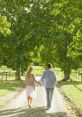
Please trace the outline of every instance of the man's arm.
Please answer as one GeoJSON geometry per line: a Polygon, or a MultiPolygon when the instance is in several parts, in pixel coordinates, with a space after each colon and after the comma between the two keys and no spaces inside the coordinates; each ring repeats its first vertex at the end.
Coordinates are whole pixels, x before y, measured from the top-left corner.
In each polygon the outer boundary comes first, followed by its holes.
{"type": "Polygon", "coordinates": [[[45,75],[45,73],[46,75],[45,70],[42,74],[40,81],[42,85],[44,83],[45,75]]]}
{"type": "Polygon", "coordinates": [[[54,81],[56,85],[57,82],[56,75],[53,71],[54,77],[54,81]]]}

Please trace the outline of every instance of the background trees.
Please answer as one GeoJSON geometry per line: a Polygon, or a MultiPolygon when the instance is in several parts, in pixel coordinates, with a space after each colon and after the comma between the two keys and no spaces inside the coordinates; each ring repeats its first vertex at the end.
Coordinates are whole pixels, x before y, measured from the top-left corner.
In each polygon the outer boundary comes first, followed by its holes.
{"type": "MultiPolygon", "coordinates": [[[[48,0],[50,1],[44,0],[41,1],[37,0],[20,0],[20,2],[16,0],[6,0],[0,1],[1,16],[3,16],[7,17],[9,24],[8,22],[6,26],[10,28],[10,24],[11,22],[11,32],[10,36],[5,37],[4,35],[2,38],[3,40],[1,50],[0,50],[3,54],[1,58],[1,63],[13,68],[17,71],[16,73],[17,79],[20,79],[20,72],[25,70],[29,64],[33,61],[33,58],[37,58],[38,55],[41,62],[44,63],[50,62],[56,66],[61,68],[64,72],[64,77],[66,80],[70,78],[70,74],[72,69],[77,69],[81,64],[81,60],[82,56],[81,52],[82,40],[82,33],[81,35],[82,29],[82,12],[81,8],[82,2],[80,1],[71,0],[73,1],[67,0],[68,1],[62,0],[63,1],[59,0],[58,1],[54,0],[48,0]]],[[[6,30],[10,33],[10,30],[6,30]]]]}
{"type": "MultiPolygon", "coordinates": [[[[81,44],[80,44],[82,39],[81,38],[81,27],[82,29],[81,22],[82,18],[81,13],[81,9],[80,11],[81,6],[80,5],[82,4],[81,1],[66,1],[62,0],[64,1],[58,1],[56,2],[52,1],[53,4],[52,5],[50,0],[50,10],[49,12],[48,10],[48,15],[49,13],[51,18],[52,17],[48,22],[50,22],[50,26],[48,23],[49,30],[47,30],[47,37],[49,38],[44,39],[44,47],[42,51],[44,50],[43,54],[41,51],[42,59],[43,60],[45,60],[46,57],[46,61],[54,63],[64,71],[64,80],[66,80],[70,78],[70,74],[72,69],[76,69],[80,66],[81,62],[81,59],[80,59],[82,55],[78,53],[78,49],[77,48],[81,49],[81,44]],[[53,21],[53,25],[51,25],[52,23],[53,21]]],[[[47,7],[48,9],[49,7],[49,6],[47,7]]]]}

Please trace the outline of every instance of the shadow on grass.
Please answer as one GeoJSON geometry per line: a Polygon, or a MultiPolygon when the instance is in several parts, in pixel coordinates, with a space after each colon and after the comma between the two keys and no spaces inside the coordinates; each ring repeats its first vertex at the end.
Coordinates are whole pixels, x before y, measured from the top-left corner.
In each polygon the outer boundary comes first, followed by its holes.
{"type": "MultiPolygon", "coordinates": [[[[82,82],[80,81],[76,81],[70,80],[72,81],[59,81],[57,85],[58,88],[59,86],[59,88],[65,85],[68,85],[68,88],[70,84],[71,85],[78,90],[76,90],[77,92],[74,92],[75,96],[77,95],[75,93],[79,92],[79,90],[81,94],[82,92],[82,82]]],[[[82,109],[77,107],[75,104],[73,99],[68,97],[70,96],[71,98],[71,92],[69,96],[65,93],[67,92],[63,92],[62,90],[62,92],[67,99],[67,101],[71,103],[72,104],[72,108],[76,111],[76,114],[77,112],[79,116],[77,117],[82,117],[82,109]]],[[[69,90],[73,90],[75,89],[71,89],[69,90]]],[[[79,101],[79,96],[78,99],[79,101]]]]}
{"type": "Polygon", "coordinates": [[[82,82],[80,81],[76,81],[70,80],[72,81],[59,81],[57,85],[57,87],[60,87],[64,85],[72,85],[78,89],[78,90],[82,92],[82,89],[79,88],[78,85],[82,85],[82,82]]]}
{"type": "Polygon", "coordinates": [[[60,87],[64,85],[78,85],[82,84],[82,82],[78,81],[68,80],[70,81],[58,81],[58,82],[57,86],[60,87]]]}
{"type": "Polygon", "coordinates": [[[0,84],[0,89],[5,89],[13,91],[17,89],[16,88],[21,86],[23,83],[23,81],[11,80],[7,80],[9,81],[4,81],[1,83],[0,84]]]}
{"type": "Polygon", "coordinates": [[[43,108],[45,107],[40,107],[28,109],[29,108],[26,107],[22,108],[14,109],[4,110],[0,111],[0,116],[9,117],[68,117],[67,113],[63,112],[57,112],[51,113],[47,113],[45,109],[43,108]]]}

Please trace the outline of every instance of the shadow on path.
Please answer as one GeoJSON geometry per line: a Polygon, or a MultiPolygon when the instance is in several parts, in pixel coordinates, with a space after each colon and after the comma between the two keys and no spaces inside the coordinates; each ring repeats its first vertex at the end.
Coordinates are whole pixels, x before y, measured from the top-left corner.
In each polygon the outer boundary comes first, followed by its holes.
{"type": "Polygon", "coordinates": [[[60,87],[64,85],[82,85],[82,82],[80,81],[75,81],[71,80],[73,81],[58,81],[57,87],[60,87]]]}
{"type": "Polygon", "coordinates": [[[67,114],[68,113],[62,112],[57,112],[51,113],[47,111],[46,111],[44,107],[39,107],[28,109],[27,107],[23,107],[23,108],[12,109],[2,110],[0,112],[0,117],[68,117],[67,114]]]}

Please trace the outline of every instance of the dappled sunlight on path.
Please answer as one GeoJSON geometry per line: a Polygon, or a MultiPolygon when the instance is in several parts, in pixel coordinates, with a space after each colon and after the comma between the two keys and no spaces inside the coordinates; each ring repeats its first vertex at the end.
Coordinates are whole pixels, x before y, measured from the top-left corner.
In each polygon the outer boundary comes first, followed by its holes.
{"type": "Polygon", "coordinates": [[[57,88],[55,87],[53,98],[52,103],[52,108],[49,110],[45,110],[46,103],[46,99],[45,90],[43,86],[37,86],[36,89],[37,95],[35,99],[34,97],[32,104],[32,108],[29,109],[27,104],[26,95],[26,89],[25,89],[14,99],[7,105],[6,106],[3,110],[0,111],[0,117],[70,117],[67,110],[67,107],[64,100],[62,96],[59,92],[57,88]]]}
{"type": "Polygon", "coordinates": [[[0,116],[3,117],[67,117],[67,113],[65,112],[61,112],[49,113],[43,108],[45,107],[38,107],[29,109],[26,107],[22,107],[24,108],[11,109],[0,111],[0,116]]]}
{"type": "Polygon", "coordinates": [[[19,95],[8,104],[7,104],[5,108],[9,109],[13,109],[18,108],[25,106],[26,100],[26,90],[23,90],[19,95]]]}

